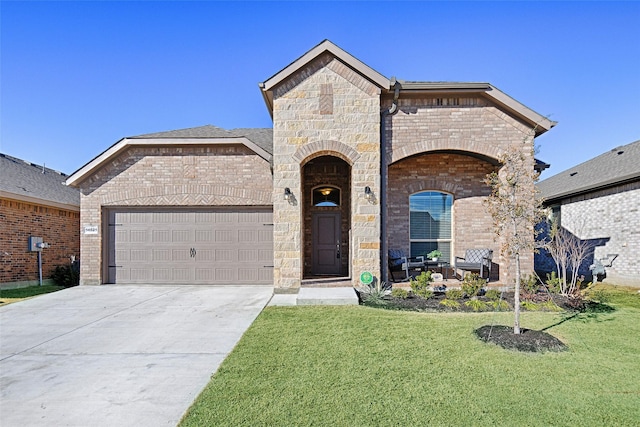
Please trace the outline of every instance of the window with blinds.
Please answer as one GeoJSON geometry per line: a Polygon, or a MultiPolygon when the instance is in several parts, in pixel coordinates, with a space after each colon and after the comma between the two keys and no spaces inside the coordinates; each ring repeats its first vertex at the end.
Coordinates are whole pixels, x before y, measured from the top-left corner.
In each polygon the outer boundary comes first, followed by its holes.
{"type": "Polygon", "coordinates": [[[453,201],[452,195],[441,192],[426,191],[414,194],[409,197],[410,211],[410,244],[411,256],[426,256],[430,251],[437,249],[442,253],[441,261],[451,262],[451,240],[452,232],[451,213],[453,201]]]}

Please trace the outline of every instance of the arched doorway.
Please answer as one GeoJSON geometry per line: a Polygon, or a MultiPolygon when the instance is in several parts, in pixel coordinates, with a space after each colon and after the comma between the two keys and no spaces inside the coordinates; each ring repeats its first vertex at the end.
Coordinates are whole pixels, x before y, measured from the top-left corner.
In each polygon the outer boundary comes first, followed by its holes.
{"type": "Polygon", "coordinates": [[[341,276],[345,277],[349,275],[351,207],[351,167],[347,162],[335,156],[326,155],[313,158],[302,167],[302,192],[301,197],[303,220],[303,278],[309,278],[327,276],[341,276]]]}

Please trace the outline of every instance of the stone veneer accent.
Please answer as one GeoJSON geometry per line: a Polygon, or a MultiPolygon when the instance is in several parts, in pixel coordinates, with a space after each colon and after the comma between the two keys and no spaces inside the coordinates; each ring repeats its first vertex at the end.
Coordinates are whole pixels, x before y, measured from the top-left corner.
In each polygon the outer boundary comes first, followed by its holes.
{"type": "Polygon", "coordinates": [[[111,207],[134,206],[202,207],[219,206],[271,206],[272,178],[269,163],[242,145],[131,147],[79,185],[81,192],[81,226],[99,225],[98,235],[81,235],[81,284],[102,284],[104,275],[103,257],[105,241],[103,243],[104,209],[111,207]]]}
{"type": "Polygon", "coordinates": [[[302,245],[303,217],[301,202],[301,167],[310,159],[323,155],[335,156],[345,160],[351,168],[351,238],[350,259],[355,285],[361,271],[367,270],[380,280],[380,205],[369,203],[363,196],[365,186],[369,186],[375,194],[380,194],[380,89],[330,54],[322,54],[274,89],[273,117],[274,125],[273,187],[274,213],[274,286],[281,288],[298,288],[302,279],[304,254],[302,245]],[[290,188],[296,198],[297,203],[291,204],[283,199],[282,193],[286,187],[290,188]],[[326,105],[328,92],[333,96],[333,109],[326,105]]]}
{"type": "MultiPolygon", "coordinates": [[[[533,169],[533,157],[529,155],[534,140],[526,136],[531,134],[531,128],[500,110],[487,100],[479,97],[461,98],[416,97],[410,95],[404,98],[400,96],[397,113],[386,117],[386,162],[390,165],[388,199],[389,247],[401,247],[408,251],[408,194],[426,190],[444,191],[454,195],[454,226],[453,256],[463,256],[467,248],[489,247],[494,249],[494,262],[499,263],[499,280],[507,285],[515,277],[509,261],[500,255],[499,249],[500,245],[493,231],[492,220],[484,208],[483,201],[490,192],[483,182],[484,176],[491,171],[501,152],[510,144],[520,144],[530,159],[533,169]],[[396,216],[403,201],[406,205],[406,219],[403,212],[396,216]],[[392,230],[399,230],[399,236],[394,235],[392,230]],[[451,154],[436,154],[444,151],[451,154]]],[[[521,257],[521,264],[525,272],[533,272],[533,254],[521,257]]],[[[385,100],[384,105],[390,106],[389,100],[385,100]]]]}

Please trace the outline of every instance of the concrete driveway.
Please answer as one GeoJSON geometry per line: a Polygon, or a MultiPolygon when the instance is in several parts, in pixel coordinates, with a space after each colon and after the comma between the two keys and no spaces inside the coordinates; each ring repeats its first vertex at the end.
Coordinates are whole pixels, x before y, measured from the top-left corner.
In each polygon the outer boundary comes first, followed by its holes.
{"type": "Polygon", "coordinates": [[[225,358],[270,299],[273,287],[155,286],[105,285],[77,287],[0,307],[0,423],[3,427],[18,426],[175,426],[225,358]]]}

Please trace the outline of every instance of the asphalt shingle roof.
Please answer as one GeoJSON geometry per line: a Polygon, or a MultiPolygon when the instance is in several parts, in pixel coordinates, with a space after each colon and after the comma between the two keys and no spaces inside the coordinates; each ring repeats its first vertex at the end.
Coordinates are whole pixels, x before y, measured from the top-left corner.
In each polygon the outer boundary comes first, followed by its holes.
{"type": "Polygon", "coordinates": [[[25,196],[62,204],[80,206],[80,193],[77,189],[66,186],[64,182],[67,176],[63,173],[4,154],[0,153],[0,190],[7,193],[14,194],[18,196],[25,196]]]}
{"type": "Polygon", "coordinates": [[[640,179],[640,140],[626,145],[617,147],[583,163],[557,174],[538,183],[538,188],[544,200],[548,201],[562,199],[574,195],[632,180],[640,179]]]}
{"type": "Polygon", "coordinates": [[[165,138],[234,138],[245,137],[271,155],[273,152],[273,132],[271,128],[241,128],[228,130],[211,125],[175,130],[146,134],[130,137],[130,139],[165,138]]]}

